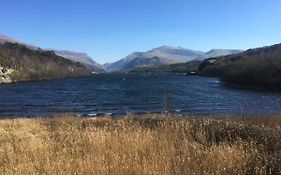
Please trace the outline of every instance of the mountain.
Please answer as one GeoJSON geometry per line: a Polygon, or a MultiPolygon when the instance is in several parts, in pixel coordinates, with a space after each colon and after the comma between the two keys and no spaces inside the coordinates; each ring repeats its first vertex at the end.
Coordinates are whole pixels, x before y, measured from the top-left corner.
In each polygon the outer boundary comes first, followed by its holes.
{"type": "Polygon", "coordinates": [[[23,43],[22,42],[9,37],[4,35],[0,35],[0,44],[4,44],[6,42],[14,43],[25,44],[23,43]]]}
{"type": "Polygon", "coordinates": [[[68,59],[74,62],[78,62],[84,65],[89,69],[93,71],[100,72],[104,72],[104,70],[103,66],[97,63],[89,56],[85,53],[81,53],[77,52],[62,50],[54,50],[54,51],[57,55],[68,59]]]}
{"type": "Polygon", "coordinates": [[[43,51],[51,51],[53,50],[57,56],[60,56],[70,60],[74,62],[78,62],[82,64],[91,71],[98,72],[104,72],[103,66],[97,63],[90,57],[87,54],[83,53],[76,52],[63,50],[47,49],[42,49],[38,47],[28,44],[25,43],[4,35],[0,35],[0,44],[3,44],[7,42],[12,43],[17,43],[23,45],[28,48],[35,51],[39,50],[43,51]]]}
{"type": "Polygon", "coordinates": [[[6,43],[6,42],[13,43],[17,43],[22,45],[26,45],[24,46],[26,47],[33,50],[40,50],[40,48],[29,44],[27,44],[23,42],[12,38],[4,35],[0,35],[0,45],[6,43]]]}
{"type": "Polygon", "coordinates": [[[113,63],[107,64],[104,65],[105,68],[110,71],[126,71],[138,68],[156,67],[161,66],[179,63],[185,63],[194,60],[203,60],[210,57],[216,56],[227,55],[229,54],[241,52],[242,51],[234,50],[218,50],[220,49],[210,51],[205,53],[205,52],[195,50],[187,49],[180,47],[163,46],[161,47],[150,50],[146,52],[136,52],[131,54],[125,58],[113,63]]]}
{"type": "Polygon", "coordinates": [[[187,49],[180,47],[165,46],[161,46],[161,47],[153,49],[149,51],[142,54],[142,57],[147,58],[157,57],[165,59],[165,58],[168,59],[172,60],[168,62],[174,63],[177,62],[185,62],[193,60],[204,54],[204,52],[200,51],[193,50],[187,49]]]}
{"type": "Polygon", "coordinates": [[[135,52],[122,59],[113,63],[107,63],[103,65],[104,68],[109,71],[117,71],[122,69],[128,64],[136,58],[140,56],[143,53],[139,52],[135,52]]]}
{"type": "Polygon", "coordinates": [[[153,66],[166,65],[176,63],[181,63],[193,60],[204,54],[204,52],[187,49],[186,49],[179,47],[164,46],[150,50],[146,52],[136,52],[131,54],[125,58],[113,63],[104,65],[107,70],[112,71],[116,71],[127,70],[139,67],[149,67],[153,66]]]}
{"type": "Polygon", "coordinates": [[[84,66],[82,64],[73,62],[68,59],[61,57],[57,55],[52,51],[38,50],[34,50],[29,48],[24,45],[16,43],[5,42],[4,44],[0,44],[0,83],[6,83],[26,81],[39,80],[46,80],[55,79],[85,75],[89,75],[91,72],[84,66]]]}
{"type": "Polygon", "coordinates": [[[213,49],[207,52],[203,55],[196,59],[201,61],[203,60],[214,57],[224,56],[228,55],[237,54],[243,52],[242,50],[235,50],[219,49],[213,49]]]}
{"type": "Polygon", "coordinates": [[[199,69],[201,75],[210,76],[214,76],[219,77],[225,82],[232,85],[241,87],[273,89],[281,90],[281,44],[278,44],[270,46],[253,49],[250,49],[242,53],[231,55],[213,58],[209,58],[200,64],[199,69]]]}

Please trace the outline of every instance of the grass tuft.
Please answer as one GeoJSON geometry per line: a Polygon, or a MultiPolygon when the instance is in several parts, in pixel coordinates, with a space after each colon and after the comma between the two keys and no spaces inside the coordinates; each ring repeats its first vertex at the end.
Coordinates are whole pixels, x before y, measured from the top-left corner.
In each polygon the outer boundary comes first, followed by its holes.
{"type": "MultiPolygon", "coordinates": [[[[119,118],[106,117],[100,118],[81,118],[68,115],[46,119],[12,119],[0,120],[0,174],[118,174],[186,174],[281,174],[281,132],[280,125],[273,125],[260,118],[245,119],[229,118],[194,118],[184,117],[180,118],[163,115],[156,115],[150,114],[140,117],[126,116],[119,118]]],[[[280,121],[278,117],[268,118],[268,120],[280,121]]]]}

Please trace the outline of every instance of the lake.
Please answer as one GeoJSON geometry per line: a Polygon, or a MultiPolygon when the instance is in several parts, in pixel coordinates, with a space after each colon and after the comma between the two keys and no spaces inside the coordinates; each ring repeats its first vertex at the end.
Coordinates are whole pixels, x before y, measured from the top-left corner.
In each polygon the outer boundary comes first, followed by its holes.
{"type": "Polygon", "coordinates": [[[47,81],[29,82],[14,84],[6,84],[0,85],[0,117],[35,116],[42,115],[46,116],[58,113],[73,113],[84,116],[113,115],[120,115],[128,113],[134,113],[138,114],[150,112],[154,113],[169,112],[180,115],[262,115],[281,114],[281,93],[267,92],[234,89],[226,86],[216,78],[212,78],[193,76],[185,76],[182,74],[153,74],[146,73],[144,74],[99,74],[86,77],[70,78],[61,80],[47,81]]]}

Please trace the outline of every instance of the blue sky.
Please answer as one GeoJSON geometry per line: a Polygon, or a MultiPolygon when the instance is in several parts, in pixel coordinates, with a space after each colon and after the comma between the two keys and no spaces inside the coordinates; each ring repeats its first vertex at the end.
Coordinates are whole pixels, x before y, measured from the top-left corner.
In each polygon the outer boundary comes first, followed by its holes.
{"type": "Polygon", "coordinates": [[[281,43],[281,0],[79,0],[16,0],[10,1],[6,0],[1,2],[0,9],[0,33],[44,48],[52,48],[86,52],[95,60],[100,63],[112,62],[124,57],[130,53],[136,51],[144,51],[164,45],[180,46],[182,47],[206,51],[213,48],[245,49],[250,48],[274,44],[281,43]]]}

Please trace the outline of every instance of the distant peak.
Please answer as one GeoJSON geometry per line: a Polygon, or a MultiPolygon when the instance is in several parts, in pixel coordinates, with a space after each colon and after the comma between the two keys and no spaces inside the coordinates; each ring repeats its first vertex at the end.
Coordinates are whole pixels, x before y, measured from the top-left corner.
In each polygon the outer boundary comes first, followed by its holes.
{"type": "Polygon", "coordinates": [[[165,50],[171,49],[174,50],[192,50],[190,49],[189,49],[179,46],[174,47],[176,46],[164,45],[162,46],[161,46],[157,48],[153,49],[154,50],[160,50],[158,49],[162,50],[160,49],[165,50]]]}
{"type": "Polygon", "coordinates": [[[162,45],[164,46],[161,46],[155,49],[173,49],[177,48],[172,46],[166,45],[162,45]]]}

